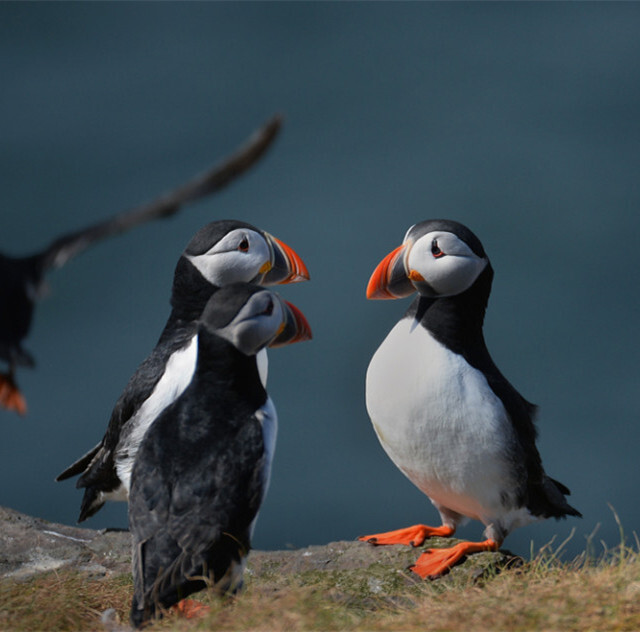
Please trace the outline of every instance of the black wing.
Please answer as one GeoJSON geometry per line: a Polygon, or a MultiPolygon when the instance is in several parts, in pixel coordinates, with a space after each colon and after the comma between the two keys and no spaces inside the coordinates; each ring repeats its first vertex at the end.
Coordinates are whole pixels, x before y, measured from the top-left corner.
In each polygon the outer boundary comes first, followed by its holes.
{"type": "Polygon", "coordinates": [[[515,467],[523,469],[523,483],[518,493],[519,502],[530,510],[533,515],[560,518],[570,515],[581,517],[581,514],[566,501],[565,496],[570,494],[569,488],[546,475],[539,452],[536,445],[537,432],[534,421],[537,407],[525,399],[500,372],[491,358],[484,343],[472,359],[466,358],[474,366],[482,371],[492,390],[501,400],[511,421],[516,434],[515,467]]]}
{"type": "Polygon", "coordinates": [[[142,363],[130,379],[113,409],[106,432],[100,443],[57,476],[56,480],[60,481],[81,474],[76,486],[85,489],[78,522],[83,521],[97,512],[105,502],[100,499],[100,492],[111,492],[119,487],[120,483],[115,466],[116,451],[123,435],[129,431],[129,423],[136,412],[153,391],[163,374],[164,367],[169,357],[188,343],[195,333],[196,328],[194,324],[188,323],[170,337],[163,337],[164,344],[157,345],[152,352],[142,363]]]}
{"type": "Polygon", "coordinates": [[[87,469],[102,447],[102,441],[95,446],[57,476],[55,480],[59,482],[81,474],[87,469]]]}
{"type": "Polygon", "coordinates": [[[560,517],[580,514],[566,502],[564,495],[569,493],[566,487],[546,475],[536,444],[537,431],[534,422],[536,406],[526,400],[499,371],[489,354],[482,331],[482,324],[493,277],[493,270],[489,264],[469,290],[454,297],[433,299],[420,296],[414,300],[406,312],[405,317],[415,318],[423,324],[436,339],[452,351],[463,356],[470,365],[483,373],[491,389],[502,402],[511,421],[515,434],[515,441],[511,451],[514,470],[522,483],[517,492],[517,499],[520,506],[526,506],[533,514],[548,517],[560,517]]]}

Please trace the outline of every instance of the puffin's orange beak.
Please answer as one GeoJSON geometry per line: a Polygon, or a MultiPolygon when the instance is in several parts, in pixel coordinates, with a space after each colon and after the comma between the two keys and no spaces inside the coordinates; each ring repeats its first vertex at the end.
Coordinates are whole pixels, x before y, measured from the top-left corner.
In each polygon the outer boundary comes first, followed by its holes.
{"type": "Polygon", "coordinates": [[[304,314],[293,304],[287,301],[282,301],[285,305],[285,315],[286,319],[278,335],[269,345],[269,347],[277,347],[312,339],[312,334],[310,326],[304,314]]]}
{"type": "Polygon", "coordinates": [[[300,256],[289,246],[272,235],[265,233],[266,238],[269,243],[272,253],[272,260],[270,268],[263,277],[261,284],[268,285],[294,283],[309,280],[309,273],[306,266],[300,256]]]}
{"type": "Polygon", "coordinates": [[[367,288],[366,294],[368,299],[391,299],[402,298],[408,296],[414,292],[415,288],[407,276],[404,263],[404,258],[406,253],[407,245],[406,243],[395,249],[384,258],[378,265],[371,276],[367,288]]]}

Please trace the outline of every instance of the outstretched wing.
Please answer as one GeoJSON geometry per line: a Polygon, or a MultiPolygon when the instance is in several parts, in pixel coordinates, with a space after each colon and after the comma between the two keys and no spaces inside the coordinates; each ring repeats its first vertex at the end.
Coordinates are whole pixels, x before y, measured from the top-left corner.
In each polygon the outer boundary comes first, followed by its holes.
{"type": "Polygon", "coordinates": [[[261,128],[238,150],[219,164],[177,188],[148,203],[118,214],[106,220],[56,239],[42,254],[42,271],[53,268],[58,268],[96,242],[103,239],[126,231],[151,220],[172,216],[183,206],[220,190],[251,167],[265,152],[276,136],[281,126],[281,117],[275,116],[261,128]]]}

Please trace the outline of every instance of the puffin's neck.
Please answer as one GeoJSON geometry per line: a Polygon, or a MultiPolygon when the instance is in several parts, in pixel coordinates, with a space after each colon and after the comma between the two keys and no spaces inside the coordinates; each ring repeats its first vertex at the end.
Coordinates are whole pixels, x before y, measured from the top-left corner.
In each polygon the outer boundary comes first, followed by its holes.
{"type": "Polygon", "coordinates": [[[471,350],[485,347],[483,332],[483,323],[493,278],[493,271],[489,263],[485,269],[471,287],[461,294],[452,297],[434,298],[419,296],[408,309],[406,317],[414,318],[433,335],[435,339],[454,352],[465,355],[471,350]]]}
{"type": "MultiPolygon", "coordinates": [[[[247,407],[247,411],[252,413],[263,405],[267,398],[267,395],[260,378],[255,355],[248,356],[243,354],[227,341],[201,327],[199,331],[198,342],[198,362],[194,379],[203,383],[215,409],[221,411],[227,406],[231,406],[230,402],[235,402],[234,406],[247,407]],[[226,397],[220,397],[220,393],[224,393],[226,397]]],[[[227,415],[231,415],[234,411],[226,410],[227,415]]]]}
{"type": "Polygon", "coordinates": [[[194,321],[200,317],[205,306],[211,296],[218,288],[205,280],[201,273],[183,256],[179,260],[175,270],[171,301],[172,310],[170,320],[194,321]]]}

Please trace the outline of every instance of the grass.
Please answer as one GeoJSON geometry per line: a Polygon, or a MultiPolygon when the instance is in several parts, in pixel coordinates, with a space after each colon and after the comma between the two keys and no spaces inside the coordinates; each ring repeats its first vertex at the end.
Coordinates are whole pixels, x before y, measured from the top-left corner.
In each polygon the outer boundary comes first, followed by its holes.
{"type": "MultiPolygon", "coordinates": [[[[309,571],[287,576],[278,573],[277,567],[259,577],[247,576],[247,589],[237,597],[221,599],[201,594],[211,610],[205,619],[187,620],[171,615],[153,625],[152,630],[178,632],[206,630],[304,631],[335,630],[364,631],[510,631],[550,630],[577,631],[597,630],[640,631],[640,547],[621,546],[606,552],[597,559],[587,553],[570,562],[559,561],[560,546],[553,552],[550,546],[528,562],[502,569],[490,568],[481,574],[451,573],[447,579],[434,582],[418,582],[404,571],[376,566],[350,571],[309,571]]],[[[65,571],[43,574],[22,582],[7,579],[0,581],[0,631],[53,632],[100,630],[99,616],[106,608],[115,608],[122,622],[127,622],[132,585],[130,575],[93,579],[77,572],[65,571]]]]}
{"type": "Polygon", "coordinates": [[[77,630],[90,630],[97,629],[100,615],[106,608],[115,607],[126,621],[127,611],[127,603],[130,598],[132,584],[130,576],[119,576],[107,579],[91,579],[85,574],[72,571],[54,571],[36,576],[26,581],[19,581],[8,579],[0,580],[0,629],[4,632],[14,631],[51,632],[77,630]]]}

